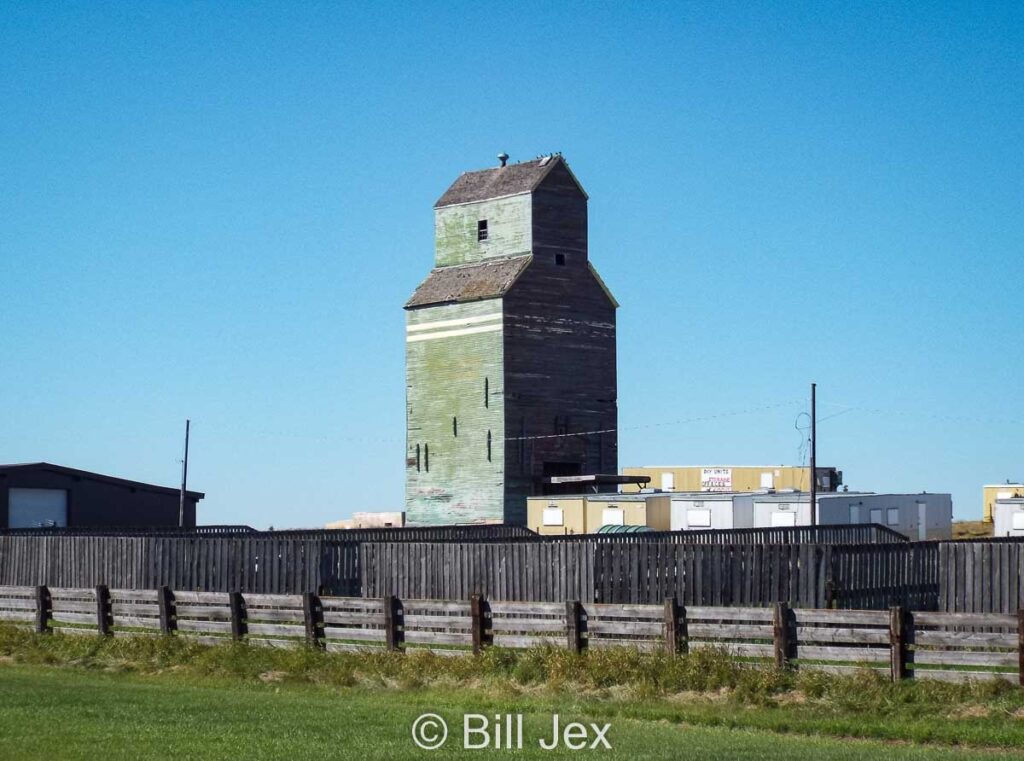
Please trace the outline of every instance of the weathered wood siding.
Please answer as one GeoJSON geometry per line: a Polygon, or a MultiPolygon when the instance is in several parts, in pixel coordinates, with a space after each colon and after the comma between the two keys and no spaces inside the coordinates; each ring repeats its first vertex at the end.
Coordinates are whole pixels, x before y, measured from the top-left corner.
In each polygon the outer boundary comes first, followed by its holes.
{"type": "MultiPolygon", "coordinates": [[[[460,304],[446,304],[407,311],[407,326],[421,326],[436,322],[451,324],[436,330],[407,333],[406,373],[407,379],[406,513],[410,525],[437,525],[503,519],[504,433],[505,420],[503,394],[502,333],[500,321],[482,324],[497,329],[466,334],[457,321],[501,314],[501,299],[460,304]],[[488,434],[490,434],[490,460],[488,456],[488,434]]],[[[470,323],[470,329],[482,323],[470,323]]]]}
{"type": "Polygon", "coordinates": [[[536,257],[505,299],[505,423],[509,439],[506,443],[506,521],[522,524],[526,523],[526,497],[540,493],[545,463],[576,463],[580,473],[617,473],[617,400],[615,308],[584,262],[568,260],[563,267],[550,260],[536,257]],[[589,431],[606,432],[580,435],[589,431]]]}
{"type": "Polygon", "coordinates": [[[554,255],[560,253],[566,255],[567,267],[588,259],[588,223],[587,198],[564,163],[559,163],[551,171],[533,194],[532,215],[532,250],[535,256],[553,261],[554,255]]]}
{"type": "Polygon", "coordinates": [[[476,262],[489,258],[505,257],[528,253],[531,249],[531,198],[529,194],[521,195],[437,209],[435,213],[435,261],[437,267],[476,262]],[[478,241],[477,225],[480,220],[486,220],[488,231],[486,240],[478,241]]]}

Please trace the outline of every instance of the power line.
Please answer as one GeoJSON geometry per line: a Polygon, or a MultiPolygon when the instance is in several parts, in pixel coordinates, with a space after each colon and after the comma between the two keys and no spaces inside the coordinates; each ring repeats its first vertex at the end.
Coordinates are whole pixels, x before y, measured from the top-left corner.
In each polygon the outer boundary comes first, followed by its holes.
{"type": "Polygon", "coordinates": [[[850,412],[862,412],[872,414],[890,416],[927,418],[942,422],[995,424],[1000,425],[1024,425],[1024,420],[1002,417],[997,418],[976,416],[952,415],[923,411],[914,411],[871,407],[830,402],[822,402],[828,405],[841,408],[841,411],[820,419],[819,421],[850,412]]]}
{"type": "Polygon", "coordinates": [[[595,435],[618,432],[656,428],[661,427],[674,426],[757,413],[803,403],[799,401],[788,401],[739,410],[649,424],[574,432],[540,435],[512,437],[506,437],[504,441],[516,441],[549,439],[595,435]]]}

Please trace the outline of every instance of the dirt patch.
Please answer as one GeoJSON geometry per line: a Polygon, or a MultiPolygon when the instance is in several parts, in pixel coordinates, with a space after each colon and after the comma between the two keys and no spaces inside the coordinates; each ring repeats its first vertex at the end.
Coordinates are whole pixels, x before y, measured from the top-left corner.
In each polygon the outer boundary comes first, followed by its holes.
{"type": "Polygon", "coordinates": [[[268,671],[260,674],[258,678],[265,683],[269,683],[280,682],[287,678],[288,673],[283,671],[268,671]]]}
{"type": "Polygon", "coordinates": [[[775,698],[776,703],[781,706],[796,705],[802,705],[808,702],[807,696],[802,691],[794,690],[778,694],[775,698]]]}
{"type": "Polygon", "coordinates": [[[959,706],[947,714],[947,717],[951,719],[965,719],[986,718],[991,715],[991,710],[987,707],[975,705],[968,705],[966,706],[959,706]]]}

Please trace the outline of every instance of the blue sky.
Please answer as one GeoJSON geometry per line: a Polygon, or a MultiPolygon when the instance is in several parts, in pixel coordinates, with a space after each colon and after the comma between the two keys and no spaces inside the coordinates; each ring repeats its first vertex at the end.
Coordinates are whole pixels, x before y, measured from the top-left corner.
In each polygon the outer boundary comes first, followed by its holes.
{"type": "Polygon", "coordinates": [[[851,489],[952,491],[958,517],[979,516],[981,484],[1024,476],[1021,283],[1024,272],[1024,11],[1013,3],[410,4],[53,4],[0,2],[0,377],[0,462],[45,460],[173,486],[178,480],[184,418],[194,420],[190,486],[207,492],[199,520],[282,527],[317,525],[361,509],[395,509],[403,503],[403,302],[432,264],[432,204],[460,171],[492,165],[502,149],[516,160],[561,150],[590,194],[591,258],[619,300],[620,464],[801,463],[801,435],[793,426],[813,380],[820,384],[819,462],[842,467],[851,489]]]}

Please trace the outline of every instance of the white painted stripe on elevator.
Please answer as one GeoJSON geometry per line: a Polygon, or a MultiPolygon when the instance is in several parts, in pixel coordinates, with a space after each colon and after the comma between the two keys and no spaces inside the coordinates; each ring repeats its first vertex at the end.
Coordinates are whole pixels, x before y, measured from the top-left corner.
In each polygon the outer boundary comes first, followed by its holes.
{"type": "Polygon", "coordinates": [[[456,330],[440,331],[411,335],[407,336],[407,342],[414,342],[430,340],[441,338],[475,334],[480,333],[501,331],[505,327],[501,323],[493,325],[486,325],[467,328],[456,330]]]}
{"type": "Polygon", "coordinates": [[[500,321],[503,315],[502,311],[491,314],[446,320],[438,320],[430,322],[407,325],[407,332],[410,333],[428,330],[469,326],[475,324],[496,321],[500,321]]]}

